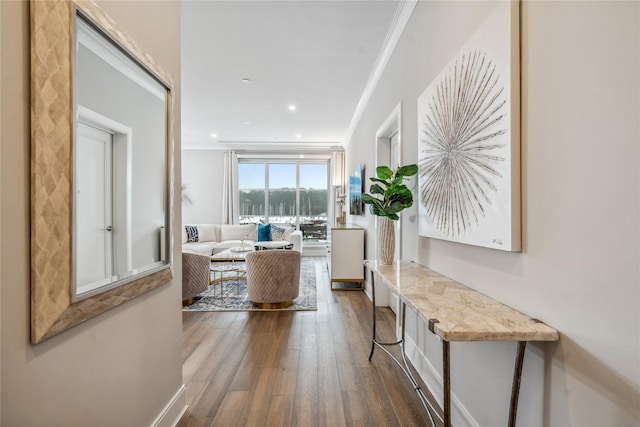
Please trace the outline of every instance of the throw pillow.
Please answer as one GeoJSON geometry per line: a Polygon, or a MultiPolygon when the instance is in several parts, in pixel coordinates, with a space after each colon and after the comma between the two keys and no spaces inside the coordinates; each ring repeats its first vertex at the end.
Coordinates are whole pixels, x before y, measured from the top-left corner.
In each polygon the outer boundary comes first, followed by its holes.
{"type": "Polygon", "coordinates": [[[282,237],[282,240],[289,240],[289,238],[291,235],[295,230],[295,228],[293,227],[285,227],[285,230],[282,237]]]}
{"type": "Polygon", "coordinates": [[[198,242],[215,242],[218,240],[216,239],[215,226],[212,224],[197,224],[198,236],[198,242]]]}
{"type": "Polygon", "coordinates": [[[187,242],[198,242],[198,231],[197,226],[191,225],[185,225],[185,229],[187,236],[187,242]]]}
{"type": "Polygon", "coordinates": [[[257,228],[256,224],[245,224],[235,225],[223,224],[220,231],[221,237],[221,241],[234,240],[249,240],[253,241],[257,240],[257,228]]]}
{"type": "Polygon", "coordinates": [[[262,242],[267,241],[271,241],[272,239],[271,226],[270,224],[258,224],[258,230],[257,228],[258,237],[257,241],[262,242]]]}
{"type": "Polygon", "coordinates": [[[277,241],[275,240],[279,241],[283,240],[283,237],[286,231],[284,227],[282,227],[275,225],[271,224],[271,228],[272,240],[277,241]]]}

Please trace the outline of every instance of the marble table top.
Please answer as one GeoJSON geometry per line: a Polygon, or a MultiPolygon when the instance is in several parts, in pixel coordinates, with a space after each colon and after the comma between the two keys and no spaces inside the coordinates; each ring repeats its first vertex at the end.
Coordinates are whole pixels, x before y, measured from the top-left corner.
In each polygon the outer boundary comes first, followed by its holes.
{"type": "Polygon", "coordinates": [[[545,324],[521,313],[491,298],[412,261],[397,261],[390,265],[383,265],[376,261],[367,260],[363,263],[377,275],[376,280],[381,280],[410,307],[431,324],[432,331],[446,341],[558,341],[558,332],[545,324]]]}

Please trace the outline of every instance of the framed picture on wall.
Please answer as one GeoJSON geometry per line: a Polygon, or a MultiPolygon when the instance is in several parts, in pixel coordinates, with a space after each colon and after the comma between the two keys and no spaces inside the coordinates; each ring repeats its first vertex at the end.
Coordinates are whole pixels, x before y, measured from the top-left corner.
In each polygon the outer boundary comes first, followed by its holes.
{"type": "Polygon", "coordinates": [[[418,98],[419,235],[508,251],[521,251],[520,187],[519,12],[519,2],[501,2],[490,16],[418,98]]]}
{"type": "Polygon", "coordinates": [[[362,184],[362,176],[363,166],[359,163],[355,168],[354,173],[350,176],[349,183],[349,203],[350,209],[349,213],[352,215],[362,215],[363,213],[362,193],[363,189],[362,184]]]}

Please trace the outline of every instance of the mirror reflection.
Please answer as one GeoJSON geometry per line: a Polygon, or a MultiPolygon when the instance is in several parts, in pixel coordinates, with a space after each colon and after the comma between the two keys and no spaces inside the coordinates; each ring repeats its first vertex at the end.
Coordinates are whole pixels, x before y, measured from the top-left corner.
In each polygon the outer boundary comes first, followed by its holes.
{"type": "Polygon", "coordinates": [[[168,228],[167,189],[167,171],[168,89],[82,16],[77,13],[74,24],[74,121],[73,166],[73,282],[72,300],[77,301],[127,283],[138,277],[157,271],[167,265],[167,237],[165,232],[168,228]]]}

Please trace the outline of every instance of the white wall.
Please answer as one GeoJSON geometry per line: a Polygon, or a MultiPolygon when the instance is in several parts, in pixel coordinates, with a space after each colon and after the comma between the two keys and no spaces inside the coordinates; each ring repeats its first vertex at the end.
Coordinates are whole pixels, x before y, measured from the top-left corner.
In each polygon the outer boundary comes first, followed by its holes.
{"type": "MultiPolygon", "coordinates": [[[[0,2],[2,43],[1,74],[2,98],[0,218],[2,238],[1,243],[1,372],[2,426],[149,426],[179,391],[182,385],[181,340],[181,262],[179,244],[174,249],[174,279],[169,283],[37,345],[29,344],[30,306],[29,208],[30,178],[29,2],[0,2]]],[[[137,43],[173,75],[176,81],[175,93],[178,100],[180,91],[180,8],[178,2],[117,2],[103,1],[99,3],[137,43]]],[[[180,104],[174,103],[176,149],[175,150],[177,195],[180,187],[180,104]]],[[[179,231],[180,209],[174,215],[175,231],[179,231]]],[[[175,407],[183,408],[183,394],[175,407]]]]}
{"type": "Polygon", "coordinates": [[[222,220],[223,168],[224,151],[206,150],[184,150],[182,153],[184,166],[182,173],[182,182],[185,187],[185,192],[192,202],[182,201],[183,224],[206,223],[215,223],[220,224],[222,220]]]}
{"type": "MultiPolygon", "coordinates": [[[[640,424],[640,206],[640,81],[640,14],[638,2],[559,2],[537,1],[522,4],[522,190],[523,252],[509,253],[417,236],[417,205],[403,214],[403,257],[414,260],[555,327],[562,334],[558,343],[528,345],[518,415],[519,425],[631,426],[640,424]]],[[[403,164],[417,162],[417,97],[496,7],[493,2],[419,2],[390,62],[348,146],[349,171],[358,163],[366,164],[366,188],[374,170],[375,132],[398,102],[403,102],[403,164]]],[[[513,343],[453,343],[452,348],[452,388],[468,417],[456,413],[458,425],[475,422],[480,425],[506,425],[515,347],[513,343]]],[[[409,316],[409,337],[426,356],[413,359],[431,383],[433,371],[441,371],[440,344],[416,318],[409,316]]],[[[368,212],[364,217],[351,217],[351,221],[368,227],[367,257],[375,256],[374,220],[368,212]]]]}

